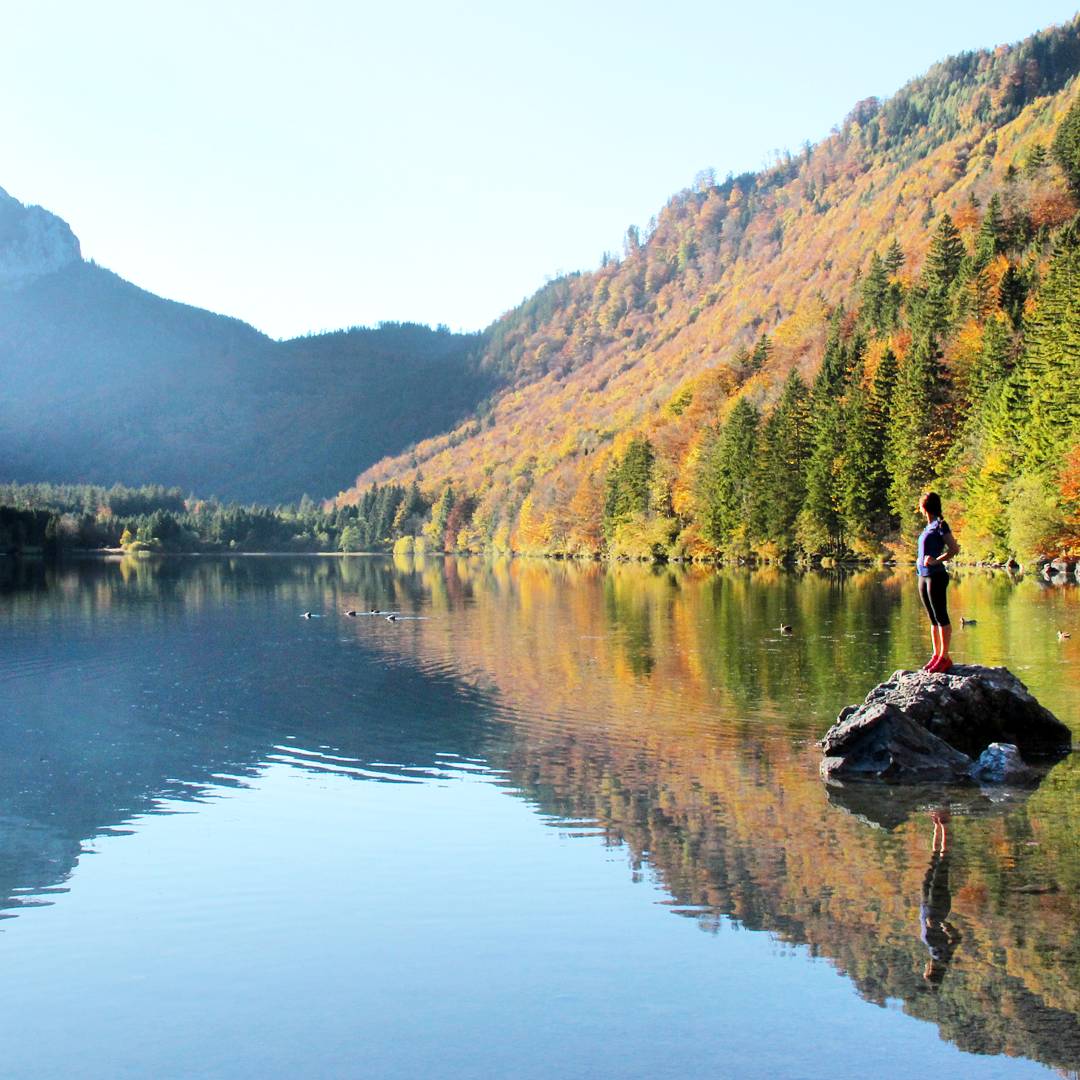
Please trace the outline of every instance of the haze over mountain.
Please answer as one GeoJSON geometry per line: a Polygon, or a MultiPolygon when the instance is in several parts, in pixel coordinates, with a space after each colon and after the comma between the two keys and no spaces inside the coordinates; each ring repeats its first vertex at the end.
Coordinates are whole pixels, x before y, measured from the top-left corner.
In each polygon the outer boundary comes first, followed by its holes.
{"type": "Polygon", "coordinates": [[[66,222],[39,207],[26,206],[0,190],[0,475],[3,479],[174,484],[202,495],[273,502],[331,495],[377,458],[444,429],[470,413],[496,381],[471,362],[478,338],[414,325],[387,325],[275,342],[243,322],[157,297],[82,259],[78,240],[66,222]]]}

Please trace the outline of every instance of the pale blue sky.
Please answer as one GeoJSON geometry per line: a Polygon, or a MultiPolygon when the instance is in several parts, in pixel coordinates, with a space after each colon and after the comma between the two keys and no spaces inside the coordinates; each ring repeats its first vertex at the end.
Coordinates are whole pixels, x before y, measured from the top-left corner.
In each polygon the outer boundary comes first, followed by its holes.
{"type": "Polygon", "coordinates": [[[70,221],[88,256],[153,292],[246,319],[275,337],[397,318],[479,329],[559,271],[594,268],[604,250],[618,250],[627,224],[643,224],[702,168],[736,172],[760,167],[772,151],[822,137],[861,97],[888,95],[945,54],[1012,41],[1074,14],[1070,4],[1053,0],[912,0],[900,6],[859,3],[592,2],[482,3],[201,2],[167,5],[125,0],[8,5],[0,48],[0,90],[4,119],[1,186],[23,201],[39,203],[70,221]]]}

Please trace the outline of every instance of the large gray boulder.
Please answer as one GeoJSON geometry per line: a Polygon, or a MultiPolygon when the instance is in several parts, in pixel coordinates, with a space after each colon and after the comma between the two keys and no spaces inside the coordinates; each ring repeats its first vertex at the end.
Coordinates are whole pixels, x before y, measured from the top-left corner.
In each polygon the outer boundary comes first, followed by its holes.
{"type": "Polygon", "coordinates": [[[963,779],[973,775],[975,760],[991,743],[1012,744],[1024,758],[1052,759],[1070,751],[1071,731],[1038,702],[1008,669],[956,664],[947,674],[935,674],[922,671],[898,671],[870,692],[862,705],[846,707],[820,743],[824,753],[820,771],[827,780],[870,779],[903,782],[963,779]]]}

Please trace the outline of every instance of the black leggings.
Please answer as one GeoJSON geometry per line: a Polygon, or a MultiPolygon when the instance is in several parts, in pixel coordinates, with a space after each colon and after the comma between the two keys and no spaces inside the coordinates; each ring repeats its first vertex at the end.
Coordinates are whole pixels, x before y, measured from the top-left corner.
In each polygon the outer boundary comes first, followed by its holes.
{"type": "Polygon", "coordinates": [[[929,616],[931,624],[935,626],[950,626],[950,620],[947,607],[947,590],[950,578],[944,572],[927,576],[919,576],[919,592],[920,598],[929,616]]]}

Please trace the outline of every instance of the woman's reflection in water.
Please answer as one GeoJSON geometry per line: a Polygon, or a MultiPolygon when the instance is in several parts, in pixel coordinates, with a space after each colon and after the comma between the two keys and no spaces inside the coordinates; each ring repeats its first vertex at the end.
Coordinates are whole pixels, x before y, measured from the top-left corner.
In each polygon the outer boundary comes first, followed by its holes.
{"type": "Polygon", "coordinates": [[[960,933],[946,920],[951,910],[951,895],[949,883],[949,857],[947,851],[947,826],[950,816],[947,810],[933,811],[931,817],[934,823],[934,831],[931,861],[923,882],[920,912],[920,936],[930,952],[930,959],[923,972],[924,978],[933,987],[940,985],[961,938],[960,933]]]}

